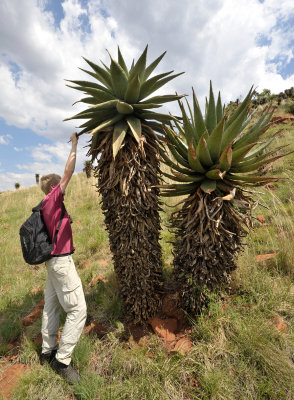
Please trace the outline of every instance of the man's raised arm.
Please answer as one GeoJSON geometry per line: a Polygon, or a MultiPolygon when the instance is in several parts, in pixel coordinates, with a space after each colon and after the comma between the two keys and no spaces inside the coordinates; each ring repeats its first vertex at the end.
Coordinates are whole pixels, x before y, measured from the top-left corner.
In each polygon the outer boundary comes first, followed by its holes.
{"type": "Polygon", "coordinates": [[[76,163],[76,157],[78,138],[77,134],[76,132],[71,135],[70,140],[72,143],[72,147],[66,164],[63,176],[61,179],[60,184],[61,190],[64,195],[67,186],[74,172],[76,163]]]}

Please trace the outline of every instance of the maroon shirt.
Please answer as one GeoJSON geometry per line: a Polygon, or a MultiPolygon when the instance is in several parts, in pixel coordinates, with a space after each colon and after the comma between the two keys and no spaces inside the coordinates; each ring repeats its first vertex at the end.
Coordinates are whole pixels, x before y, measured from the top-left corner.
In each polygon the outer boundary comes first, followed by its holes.
{"type": "MultiPolygon", "coordinates": [[[[41,211],[50,237],[52,242],[56,230],[60,221],[62,212],[63,195],[61,189],[60,184],[58,184],[45,198],[42,203],[41,211]]],[[[73,246],[72,231],[71,229],[70,218],[66,210],[57,237],[51,255],[60,255],[73,253],[76,250],[73,246]]]]}

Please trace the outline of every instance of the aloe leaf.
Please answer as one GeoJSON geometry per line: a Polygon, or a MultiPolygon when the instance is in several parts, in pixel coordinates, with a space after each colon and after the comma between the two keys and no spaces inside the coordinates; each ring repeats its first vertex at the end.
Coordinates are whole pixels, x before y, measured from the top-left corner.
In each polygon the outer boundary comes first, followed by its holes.
{"type": "Polygon", "coordinates": [[[145,70],[143,81],[144,79],[144,81],[148,79],[148,78],[157,66],[166,53],[166,51],[163,53],[150,64],[145,70]]]}
{"type": "Polygon", "coordinates": [[[217,162],[220,156],[221,150],[221,145],[223,136],[225,120],[225,117],[223,117],[209,136],[207,140],[207,144],[211,158],[213,162],[217,162]]]}
{"type": "Polygon", "coordinates": [[[121,120],[124,117],[120,114],[112,118],[105,121],[96,127],[92,132],[92,134],[93,134],[102,130],[109,126],[110,126],[121,120]]]}
{"type": "Polygon", "coordinates": [[[89,81],[77,80],[67,80],[65,81],[73,83],[82,87],[90,87],[98,89],[106,93],[109,93],[109,90],[104,86],[98,84],[94,82],[89,81]]]}
{"type": "Polygon", "coordinates": [[[83,58],[91,67],[95,72],[97,75],[97,79],[98,79],[103,83],[110,89],[112,88],[111,76],[109,72],[84,57],[83,58]]]}
{"type": "Polygon", "coordinates": [[[171,175],[167,173],[163,172],[162,171],[162,175],[163,175],[168,178],[178,182],[200,182],[204,179],[203,175],[196,176],[180,175],[182,176],[171,175]]]}
{"type": "Polygon", "coordinates": [[[139,113],[140,110],[139,109],[137,113],[138,117],[139,117],[143,119],[150,119],[154,120],[161,121],[164,123],[168,123],[171,120],[175,119],[176,117],[173,116],[168,114],[163,114],[155,112],[150,111],[142,112],[139,113]]]}
{"type": "Polygon", "coordinates": [[[166,165],[167,165],[177,171],[181,173],[189,175],[193,174],[194,171],[193,170],[180,167],[171,160],[165,153],[162,149],[159,149],[159,152],[166,165]]]}
{"type": "Polygon", "coordinates": [[[212,193],[216,188],[216,181],[214,180],[205,179],[201,184],[200,187],[202,191],[208,194],[212,193]]]}
{"type": "Polygon", "coordinates": [[[111,66],[110,64],[111,78],[112,86],[116,94],[119,98],[123,100],[127,89],[128,83],[128,79],[122,67],[115,61],[111,58],[111,66]]]}
{"type": "Polygon", "coordinates": [[[237,164],[244,159],[244,158],[252,148],[253,147],[258,143],[256,142],[244,146],[239,149],[236,149],[236,151],[233,147],[232,160],[232,166],[236,165],[237,164]]]}
{"type": "Polygon", "coordinates": [[[275,154],[282,149],[288,146],[289,145],[283,145],[278,147],[273,150],[263,154],[263,153],[257,156],[257,155],[249,157],[240,162],[236,165],[234,166],[233,170],[237,170],[235,169],[246,167],[256,163],[264,160],[274,154],[275,154]]]}
{"type": "MultiPolygon", "coordinates": [[[[154,91],[152,89],[156,82],[157,83],[161,79],[169,75],[174,71],[170,71],[165,73],[159,74],[154,76],[148,80],[142,83],[140,91],[139,98],[141,100],[146,97],[154,91]]],[[[150,99],[149,99],[145,101],[148,101],[149,103],[150,99]]]]}
{"type": "MultiPolygon", "coordinates": [[[[247,154],[245,159],[257,156],[263,153],[264,150],[271,144],[278,134],[282,132],[282,130],[281,130],[277,132],[276,131],[275,135],[265,142],[251,151],[247,154]]],[[[259,142],[254,143],[255,144],[259,142]]]]}
{"type": "Polygon", "coordinates": [[[242,112],[239,115],[229,127],[225,123],[225,127],[221,146],[221,150],[223,150],[230,144],[240,135],[241,131],[242,125],[248,113],[248,109],[244,108],[242,112]]]}
{"type": "Polygon", "coordinates": [[[193,142],[191,139],[188,150],[188,161],[191,169],[199,173],[205,173],[206,171],[206,170],[201,163],[198,158],[196,152],[196,150],[193,144],[193,142]]]}
{"type": "Polygon", "coordinates": [[[127,103],[122,101],[118,101],[116,105],[116,108],[119,113],[124,114],[132,114],[134,110],[132,106],[131,105],[127,103]]]}
{"type": "Polygon", "coordinates": [[[232,146],[230,145],[226,148],[225,148],[220,157],[219,162],[219,167],[221,171],[227,171],[230,169],[232,161],[232,146]]]}
{"type": "Polygon", "coordinates": [[[116,156],[121,147],[121,145],[126,135],[128,128],[128,124],[124,121],[119,121],[114,125],[113,140],[113,147],[112,145],[113,151],[113,158],[115,159],[116,156]]]}
{"type": "Polygon", "coordinates": [[[118,62],[119,64],[123,69],[126,75],[127,77],[129,73],[123,57],[120,50],[119,45],[118,48],[118,62]]]}
{"type": "Polygon", "coordinates": [[[202,165],[209,167],[213,165],[213,162],[210,155],[208,148],[207,143],[204,136],[206,134],[203,134],[197,145],[196,150],[197,157],[202,165]]]}
{"type": "Polygon", "coordinates": [[[148,121],[144,121],[144,125],[146,125],[151,128],[151,129],[155,131],[163,134],[164,133],[162,124],[159,123],[154,121],[150,121],[146,120],[148,121]]]}
{"type": "Polygon", "coordinates": [[[183,123],[183,127],[187,143],[188,145],[193,139],[193,143],[196,145],[198,139],[195,131],[193,128],[193,126],[187,115],[184,107],[182,103],[180,101],[179,104],[182,113],[183,123]]]}
{"type": "Polygon", "coordinates": [[[190,194],[192,194],[196,191],[199,186],[199,184],[197,185],[195,185],[195,187],[184,190],[177,190],[163,191],[161,192],[161,196],[166,197],[173,197],[182,196],[190,194]]]}
{"type": "Polygon", "coordinates": [[[93,97],[86,97],[88,98],[84,98],[79,100],[72,104],[74,105],[80,102],[83,103],[94,105],[96,105],[98,101],[96,97],[96,99],[93,97]]]}
{"type": "Polygon", "coordinates": [[[237,172],[241,172],[243,173],[248,172],[252,172],[263,166],[267,165],[281,158],[294,152],[294,151],[290,151],[290,152],[280,155],[273,157],[269,159],[265,159],[261,161],[255,163],[251,163],[248,165],[239,165],[234,168],[234,171],[232,168],[232,171],[237,172]]]}
{"type": "Polygon", "coordinates": [[[242,181],[246,183],[259,183],[264,182],[268,183],[273,182],[280,180],[280,178],[275,177],[257,176],[249,175],[245,175],[229,174],[231,175],[227,175],[227,179],[229,179],[233,181],[237,180],[238,181],[242,181]]]}
{"type": "Polygon", "coordinates": [[[85,92],[86,93],[91,95],[96,98],[100,101],[104,100],[104,101],[108,100],[112,100],[115,99],[115,95],[114,97],[112,94],[98,89],[85,87],[77,87],[69,85],[65,85],[67,86],[74,89],[85,92]]]}
{"type": "Polygon", "coordinates": [[[217,102],[216,109],[217,124],[222,120],[223,116],[223,108],[222,104],[220,91],[219,90],[217,102]]]}
{"type": "Polygon", "coordinates": [[[194,118],[194,123],[196,131],[197,138],[197,142],[199,141],[202,135],[206,130],[205,122],[204,121],[200,107],[196,96],[193,88],[192,87],[193,96],[193,100],[194,118]]]}
{"type": "Polygon", "coordinates": [[[148,99],[139,103],[142,104],[142,105],[150,103],[156,103],[160,104],[173,101],[179,100],[183,97],[185,97],[185,95],[163,95],[159,96],[155,96],[148,99]]]}
{"type": "Polygon", "coordinates": [[[247,109],[253,95],[253,86],[252,86],[247,95],[243,101],[238,107],[232,115],[230,115],[226,123],[225,129],[227,129],[239,116],[245,109],[247,109]]]}
{"type": "Polygon", "coordinates": [[[234,148],[237,149],[251,143],[257,142],[260,138],[268,129],[271,125],[271,123],[270,123],[266,125],[263,124],[259,126],[260,127],[253,131],[252,131],[249,133],[246,132],[241,138],[234,143],[234,148]]]}
{"type": "Polygon", "coordinates": [[[205,175],[206,177],[207,178],[212,180],[216,180],[223,179],[223,175],[224,177],[225,172],[223,172],[219,169],[212,169],[214,170],[207,171],[205,175]]]}
{"type": "Polygon", "coordinates": [[[143,81],[146,67],[146,62],[147,56],[148,46],[147,44],[143,52],[136,63],[130,71],[129,75],[129,79],[131,79],[136,75],[138,75],[141,82],[143,81]]]}
{"type": "Polygon", "coordinates": [[[152,88],[152,92],[156,91],[157,90],[170,81],[183,74],[185,73],[183,72],[181,72],[167,77],[156,82],[152,88]]]}
{"type": "Polygon", "coordinates": [[[169,127],[165,126],[164,129],[166,135],[170,141],[177,149],[180,155],[186,159],[187,159],[188,155],[188,148],[181,142],[179,138],[177,138],[175,133],[169,127]]]}
{"type": "Polygon", "coordinates": [[[217,122],[216,109],[215,105],[215,101],[212,87],[212,83],[210,80],[210,92],[209,99],[206,116],[205,121],[205,123],[208,133],[211,133],[216,126],[217,122]]]}
{"type": "Polygon", "coordinates": [[[167,145],[171,153],[174,157],[177,162],[183,166],[187,168],[190,168],[190,166],[188,162],[185,158],[180,155],[175,146],[171,145],[172,144],[167,143],[167,145]]]}
{"type": "Polygon", "coordinates": [[[132,104],[132,103],[136,103],[138,101],[141,88],[141,83],[139,77],[139,75],[137,74],[130,80],[129,80],[126,91],[125,96],[125,101],[132,104]]]}
{"type": "Polygon", "coordinates": [[[127,124],[128,124],[133,135],[137,142],[138,142],[139,144],[142,133],[142,127],[140,119],[137,118],[133,116],[130,116],[126,117],[127,124]]]}
{"type": "Polygon", "coordinates": [[[144,110],[158,108],[162,107],[162,105],[154,103],[144,103],[146,104],[139,103],[135,104],[137,103],[131,105],[133,106],[133,107],[139,110],[144,110]]]}

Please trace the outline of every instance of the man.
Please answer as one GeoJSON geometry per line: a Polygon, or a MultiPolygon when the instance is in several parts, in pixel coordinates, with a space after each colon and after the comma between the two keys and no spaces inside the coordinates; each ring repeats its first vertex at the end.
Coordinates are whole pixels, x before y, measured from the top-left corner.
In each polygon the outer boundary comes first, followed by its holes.
{"type": "Polygon", "coordinates": [[[70,218],[64,207],[63,202],[65,191],[75,169],[78,137],[74,132],[71,137],[72,147],[65,168],[63,177],[53,174],[46,175],[41,178],[41,189],[47,195],[42,203],[41,212],[51,240],[53,238],[62,216],[64,214],[51,255],[53,256],[45,263],[47,271],[47,279],[45,293],[45,302],[42,321],[42,353],[40,357],[41,365],[48,361],[54,370],[72,384],[80,380],[78,372],[74,370],[71,364],[71,356],[82,332],[86,318],[86,305],[81,281],[77,273],[72,257],[74,251],[70,218]],[[67,314],[58,349],[56,341],[59,325],[60,305],[67,314]]]}

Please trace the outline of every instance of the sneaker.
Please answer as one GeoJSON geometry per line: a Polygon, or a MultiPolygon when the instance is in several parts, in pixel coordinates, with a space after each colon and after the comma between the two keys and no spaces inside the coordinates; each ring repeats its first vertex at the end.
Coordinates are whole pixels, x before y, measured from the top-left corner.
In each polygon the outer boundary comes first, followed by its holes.
{"type": "Polygon", "coordinates": [[[43,365],[46,363],[48,363],[50,364],[55,357],[56,353],[57,353],[57,349],[55,349],[53,350],[45,353],[41,353],[40,358],[39,356],[40,362],[40,364],[43,365]]]}
{"type": "Polygon", "coordinates": [[[70,384],[74,384],[80,381],[80,376],[78,372],[73,368],[71,364],[67,365],[64,364],[60,362],[55,358],[54,358],[50,365],[55,372],[61,376],[70,384]]]}

